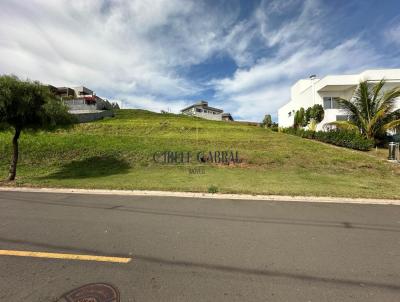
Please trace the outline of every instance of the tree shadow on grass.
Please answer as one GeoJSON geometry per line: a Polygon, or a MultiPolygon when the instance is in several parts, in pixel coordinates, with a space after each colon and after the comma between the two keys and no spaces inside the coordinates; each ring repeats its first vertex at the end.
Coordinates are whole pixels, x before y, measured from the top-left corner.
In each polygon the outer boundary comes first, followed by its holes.
{"type": "Polygon", "coordinates": [[[42,177],[48,179],[66,179],[71,178],[78,179],[109,176],[112,175],[128,173],[130,166],[128,162],[124,160],[111,156],[96,156],[77,161],[73,161],[69,163],[63,165],[60,170],[47,176],[42,177]]]}

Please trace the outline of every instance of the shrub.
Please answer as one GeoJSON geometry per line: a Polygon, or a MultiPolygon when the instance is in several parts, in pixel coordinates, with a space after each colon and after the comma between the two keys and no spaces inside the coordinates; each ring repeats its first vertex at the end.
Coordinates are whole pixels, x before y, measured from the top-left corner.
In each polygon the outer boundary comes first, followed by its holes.
{"type": "Polygon", "coordinates": [[[271,127],[270,128],[272,131],[277,132],[279,131],[279,128],[277,123],[272,123],[271,127]]]}
{"type": "Polygon", "coordinates": [[[323,131],[316,131],[299,129],[291,128],[286,128],[282,131],[288,134],[295,135],[299,136],[303,138],[313,139],[327,143],[348,148],[353,149],[364,151],[370,150],[374,145],[373,140],[365,138],[358,133],[353,131],[347,130],[334,130],[325,132],[323,131]]]}
{"type": "Polygon", "coordinates": [[[212,185],[208,187],[208,193],[212,193],[213,194],[218,192],[218,187],[214,185],[212,185]]]}
{"type": "Polygon", "coordinates": [[[324,110],[322,106],[323,105],[317,104],[312,107],[310,107],[309,119],[306,121],[310,121],[311,119],[315,120],[316,123],[320,123],[324,118],[324,110]]]}
{"type": "Polygon", "coordinates": [[[317,104],[311,107],[310,107],[306,110],[302,107],[297,111],[296,112],[294,118],[294,128],[305,127],[310,123],[312,122],[316,124],[320,123],[323,120],[324,116],[324,110],[322,106],[322,105],[317,104]]]}
{"type": "Polygon", "coordinates": [[[272,124],[272,119],[270,114],[266,114],[261,124],[262,126],[266,128],[270,128],[271,127],[273,123],[272,124]]]}

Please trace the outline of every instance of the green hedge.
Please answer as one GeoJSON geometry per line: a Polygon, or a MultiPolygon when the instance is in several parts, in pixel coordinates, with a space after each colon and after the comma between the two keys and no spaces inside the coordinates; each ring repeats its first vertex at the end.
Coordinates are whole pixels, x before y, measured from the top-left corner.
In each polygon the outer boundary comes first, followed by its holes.
{"type": "Polygon", "coordinates": [[[284,128],[282,131],[285,133],[299,136],[304,138],[313,139],[327,143],[348,148],[364,151],[370,150],[374,145],[374,141],[367,139],[354,131],[344,130],[318,131],[305,130],[301,129],[297,129],[290,127],[292,128],[284,128]]]}

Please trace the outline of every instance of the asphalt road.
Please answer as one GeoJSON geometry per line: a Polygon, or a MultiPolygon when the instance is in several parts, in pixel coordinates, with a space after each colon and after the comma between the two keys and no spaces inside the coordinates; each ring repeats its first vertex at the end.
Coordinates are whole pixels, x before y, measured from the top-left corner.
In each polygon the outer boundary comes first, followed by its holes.
{"type": "Polygon", "coordinates": [[[119,290],[122,301],[361,301],[400,301],[400,206],[314,203],[195,199],[163,197],[152,197],[0,192],[0,250],[126,257],[133,258],[130,263],[120,263],[12,256],[0,254],[0,301],[57,301],[65,293],[85,284],[103,282],[111,284],[119,290]]]}

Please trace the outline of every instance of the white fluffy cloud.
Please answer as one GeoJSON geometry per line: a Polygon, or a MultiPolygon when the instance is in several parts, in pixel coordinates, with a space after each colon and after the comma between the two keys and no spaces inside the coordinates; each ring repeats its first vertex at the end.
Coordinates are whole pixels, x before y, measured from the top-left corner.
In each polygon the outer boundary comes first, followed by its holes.
{"type": "MultiPolygon", "coordinates": [[[[241,18],[240,0],[203,1],[187,0],[83,0],[79,1],[57,0],[34,0],[24,1],[2,0],[0,12],[0,73],[10,73],[56,85],[86,85],[100,94],[111,99],[122,99],[125,106],[145,108],[157,111],[170,109],[175,112],[208,89],[214,91],[215,95],[211,102],[234,114],[239,119],[260,120],[266,112],[274,114],[281,105],[288,101],[291,85],[298,79],[316,73],[321,75],[357,71],[377,65],[383,60],[361,36],[332,40],[330,29],[325,27],[326,9],[318,0],[262,1],[247,18],[241,18]],[[230,77],[213,79],[211,75],[208,82],[197,82],[187,72],[191,66],[208,62],[217,56],[229,56],[237,64],[237,69],[230,77]]],[[[393,42],[399,41],[399,27],[393,27],[386,35],[387,39],[393,42]]]]}
{"type": "Polygon", "coordinates": [[[210,81],[215,88],[217,99],[231,101],[230,107],[234,114],[244,119],[260,120],[265,113],[271,113],[276,119],[277,109],[290,100],[290,88],[297,80],[307,77],[313,73],[322,76],[333,73],[347,73],[358,72],[376,65],[381,61],[382,57],[374,51],[372,47],[359,37],[355,37],[342,41],[329,42],[329,30],[322,27],[324,15],[319,1],[309,0],[304,2],[294,1],[283,2],[279,1],[263,2],[249,22],[257,22],[259,28],[252,26],[253,30],[259,30],[264,39],[265,47],[274,47],[275,51],[270,56],[260,59],[250,67],[240,68],[230,77],[210,81]],[[289,22],[282,24],[277,24],[271,21],[272,15],[274,18],[284,13],[289,6],[295,4],[300,7],[298,15],[289,22]]]}
{"type": "Polygon", "coordinates": [[[385,37],[388,42],[396,45],[400,45],[400,22],[398,22],[390,27],[386,32],[385,30],[385,37]]]}
{"type": "Polygon", "coordinates": [[[214,11],[210,11],[206,5],[196,1],[173,0],[129,1],[103,1],[31,0],[27,2],[4,0],[0,12],[0,73],[13,73],[22,77],[26,77],[57,85],[86,85],[112,98],[125,96],[132,106],[138,105],[152,108],[150,99],[148,107],[145,103],[134,101],[150,95],[165,103],[165,108],[170,107],[169,100],[192,95],[201,92],[201,87],[190,79],[180,76],[177,69],[202,62],[217,50],[219,37],[235,21],[237,10],[228,7],[225,11],[223,6],[216,6],[214,11]]]}

